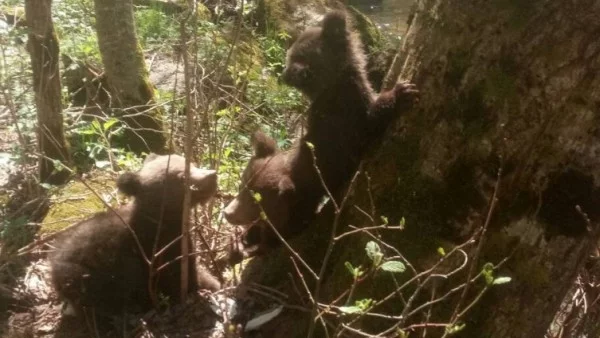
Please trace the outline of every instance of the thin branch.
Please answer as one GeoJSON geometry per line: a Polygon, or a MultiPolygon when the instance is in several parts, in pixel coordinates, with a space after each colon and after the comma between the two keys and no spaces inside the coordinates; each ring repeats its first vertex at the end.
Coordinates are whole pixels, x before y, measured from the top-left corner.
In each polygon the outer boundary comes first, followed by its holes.
{"type": "MultiPolygon", "coordinates": [[[[317,280],[313,296],[315,300],[319,299],[323,278],[332,252],[336,242],[335,238],[341,215],[343,209],[353,188],[360,171],[357,171],[354,175],[350,183],[339,208],[337,204],[332,200],[335,206],[336,210],[328,244],[326,251],[317,280]]],[[[315,325],[315,321],[311,320],[308,332],[307,337],[311,338],[314,333],[315,325]]],[[[318,303],[313,302],[312,318],[314,319],[318,313],[318,303]]],[[[324,181],[316,165],[316,158],[313,151],[313,156],[316,170],[321,181],[324,185],[324,181]]],[[[325,187],[326,191],[330,194],[328,189],[325,187]]]]}
{"type": "MultiPolygon", "coordinates": [[[[498,196],[501,179],[502,171],[502,166],[500,166],[497,173],[497,177],[494,188],[493,194],[489,206],[487,215],[485,221],[479,234],[479,242],[477,247],[475,251],[475,256],[471,262],[471,264],[466,280],[470,280],[474,273],[478,263],[481,252],[482,252],[485,235],[486,233],[493,214],[498,200],[497,197],[498,196]]],[[[450,321],[451,323],[455,323],[458,318],[459,313],[462,303],[466,297],[468,290],[468,284],[463,290],[450,321]]]]}

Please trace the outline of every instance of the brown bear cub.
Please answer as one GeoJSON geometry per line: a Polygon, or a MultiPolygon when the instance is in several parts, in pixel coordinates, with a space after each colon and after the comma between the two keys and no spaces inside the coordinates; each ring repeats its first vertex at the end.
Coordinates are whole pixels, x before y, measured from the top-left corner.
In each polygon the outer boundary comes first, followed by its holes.
{"type": "Polygon", "coordinates": [[[254,224],[245,233],[241,244],[230,253],[229,259],[233,264],[243,257],[262,253],[279,242],[260,215],[261,206],[269,220],[285,239],[302,231],[314,217],[319,203],[326,192],[314,167],[313,152],[324,182],[335,198],[339,198],[343,187],[350,181],[366,151],[384,132],[386,128],[400,113],[409,109],[416,97],[417,91],[412,84],[398,84],[391,90],[383,93],[376,98],[365,72],[365,57],[359,38],[349,30],[345,14],[341,12],[333,12],[326,15],[320,27],[312,27],[303,32],[288,51],[283,78],[284,82],[301,90],[311,101],[308,113],[307,133],[296,147],[286,152],[278,152],[273,141],[261,133],[255,134],[253,142],[255,153],[244,172],[239,195],[224,209],[224,216],[231,224],[242,225],[254,224]],[[255,202],[251,192],[261,194],[260,208],[255,202]],[[314,146],[312,152],[307,142],[314,146]]]}
{"type": "MultiPolygon", "coordinates": [[[[129,203],[114,210],[99,213],[79,224],[59,237],[56,242],[56,248],[50,257],[52,282],[60,298],[67,301],[67,310],[92,314],[107,318],[112,316],[147,311],[152,307],[149,291],[149,266],[140,253],[139,248],[130,230],[135,233],[147,257],[151,257],[158,232],[157,251],[181,235],[181,227],[185,186],[184,181],[185,158],[177,155],[160,155],[150,154],[138,173],[126,173],[120,176],[117,182],[119,190],[132,198],[129,203]]],[[[192,165],[190,180],[192,184],[191,205],[204,203],[215,194],[217,187],[217,176],[215,171],[196,168],[192,165]]],[[[180,265],[178,260],[159,271],[156,283],[157,293],[172,300],[180,297],[180,265]]],[[[189,286],[191,292],[201,288],[216,290],[220,288],[219,282],[204,270],[197,273],[195,259],[192,255],[189,260],[189,286]]],[[[157,259],[157,267],[180,256],[181,241],[177,241],[157,259]]]]}

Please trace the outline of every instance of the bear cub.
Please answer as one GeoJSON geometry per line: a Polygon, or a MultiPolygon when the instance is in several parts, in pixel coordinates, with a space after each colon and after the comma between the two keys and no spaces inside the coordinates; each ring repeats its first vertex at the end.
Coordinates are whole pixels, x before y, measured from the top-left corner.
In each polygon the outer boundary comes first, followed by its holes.
{"type": "MultiPolygon", "coordinates": [[[[149,265],[144,259],[131,232],[135,233],[146,257],[150,258],[158,235],[157,251],[181,235],[181,227],[185,186],[184,181],[185,159],[177,155],[160,155],[149,154],[139,172],[122,174],[117,181],[118,190],[133,198],[126,205],[104,212],[98,213],[61,235],[55,243],[56,250],[50,256],[52,282],[60,298],[67,301],[67,312],[94,314],[105,318],[126,313],[146,312],[152,305],[149,289],[149,265]],[[129,229],[123,222],[130,225],[129,229]]],[[[191,205],[207,202],[215,193],[217,188],[217,176],[214,170],[201,169],[192,166],[190,179],[192,184],[191,205]]],[[[178,260],[159,271],[155,282],[157,294],[165,296],[172,300],[180,297],[180,265],[178,260]]],[[[206,271],[197,271],[195,256],[189,256],[189,287],[191,292],[201,288],[216,290],[220,288],[219,282],[206,271]]],[[[181,242],[177,241],[158,257],[155,268],[180,256],[181,242]]]]}
{"type": "Polygon", "coordinates": [[[399,83],[391,90],[375,95],[365,72],[366,59],[358,36],[349,30],[346,15],[342,12],[331,12],[324,17],[321,27],[311,27],[301,34],[288,51],[282,80],[304,93],[311,102],[308,112],[307,132],[295,147],[285,152],[278,151],[273,140],[261,133],[256,133],[253,140],[254,154],[243,174],[239,195],[224,209],[224,217],[232,224],[249,226],[239,245],[235,244],[229,258],[233,264],[244,257],[262,253],[279,242],[267,223],[260,217],[261,207],[272,224],[286,239],[302,231],[314,218],[319,203],[326,192],[314,166],[318,167],[323,181],[336,200],[342,196],[344,186],[351,180],[367,150],[381,137],[390,123],[401,113],[411,108],[418,92],[412,84],[399,83]],[[252,192],[261,194],[260,207],[254,200],[252,192]]]}

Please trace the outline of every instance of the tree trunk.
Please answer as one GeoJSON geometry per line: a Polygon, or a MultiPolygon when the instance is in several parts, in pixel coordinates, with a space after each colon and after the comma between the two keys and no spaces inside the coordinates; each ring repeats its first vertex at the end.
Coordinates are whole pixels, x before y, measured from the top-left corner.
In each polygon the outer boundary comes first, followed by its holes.
{"type": "Polygon", "coordinates": [[[142,50],[138,42],[135,30],[132,0],[95,0],[96,24],[99,46],[112,97],[111,103],[114,108],[120,108],[125,109],[118,114],[127,126],[126,135],[127,144],[133,152],[151,151],[159,153],[163,152],[166,144],[166,138],[164,134],[161,108],[153,107],[154,99],[153,87],[149,81],[142,50]]]}
{"type": "MultiPolygon", "coordinates": [[[[424,94],[420,110],[403,121],[404,130],[395,141],[396,155],[401,155],[408,144],[416,150],[409,158],[379,159],[384,164],[399,163],[398,177],[413,177],[412,187],[397,196],[403,199],[412,199],[405,193],[411,191],[434,200],[439,218],[438,230],[454,236],[470,232],[469,220],[482,218],[481,208],[490,195],[490,188],[500,164],[504,171],[500,187],[500,203],[493,224],[496,231],[490,234],[483,256],[492,262],[510,254],[512,240],[520,243],[503,273],[513,276],[513,282],[489,295],[467,323],[466,336],[521,337],[543,337],[589,253],[585,219],[574,208],[579,205],[595,225],[599,218],[600,193],[597,172],[600,162],[597,151],[600,140],[597,125],[600,100],[600,44],[598,38],[600,31],[600,2],[584,0],[566,2],[545,0],[523,2],[497,1],[431,1],[422,1],[407,39],[401,77],[416,82],[424,94]],[[429,182],[426,188],[418,184],[429,182]]],[[[422,214],[414,219],[420,224],[426,215],[422,214]]],[[[382,190],[383,195],[400,192],[382,190]]]]}
{"type": "MultiPolygon", "coordinates": [[[[511,257],[496,274],[513,277],[509,284],[493,287],[463,319],[467,327],[456,336],[467,337],[543,337],[587,257],[592,243],[587,227],[594,227],[600,220],[600,155],[600,135],[598,127],[600,100],[600,2],[593,0],[562,1],[558,0],[506,1],[459,0],[420,0],[400,57],[401,78],[416,83],[422,93],[419,107],[408,113],[387,134],[382,145],[363,165],[371,177],[370,188],[377,214],[384,215],[395,225],[405,216],[407,224],[400,236],[387,235],[382,239],[395,246],[421,269],[439,246],[463,241],[485,221],[487,209],[501,168],[498,203],[487,234],[477,272],[485,262],[499,263],[504,257],[511,257]],[[590,219],[589,225],[576,209],[577,204],[590,219]]],[[[319,299],[326,303],[349,284],[349,276],[343,262],[364,262],[364,249],[355,242],[338,245],[327,281],[328,299],[319,299]]],[[[275,254],[252,263],[246,278],[281,287],[290,279],[280,271],[290,255],[275,254]]],[[[311,230],[293,243],[308,261],[318,267],[328,235],[324,227],[329,221],[321,219],[311,230]]],[[[369,211],[369,195],[358,189],[351,203],[369,211]]],[[[353,212],[344,220],[345,224],[362,225],[369,222],[361,213],[353,212]]],[[[447,323],[451,312],[441,309],[433,312],[432,322],[447,323]]],[[[426,332],[432,337],[441,337],[444,331],[431,328],[426,332]]],[[[362,295],[378,299],[375,287],[362,295]]],[[[403,304],[396,300],[395,307],[401,309],[403,304]]]]}
{"type": "Polygon", "coordinates": [[[51,0],[26,0],[25,5],[26,19],[29,29],[28,40],[28,46],[31,58],[33,75],[33,86],[35,93],[35,98],[38,124],[36,133],[39,153],[39,173],[41,181],[53,184],[60,184],[65,182],[69,175],[68,171],[55,166],[54,160],[67,164],[71,160],[64,134],[61,100],[61,87],[59,69],[59,47],[51,17],[51,0]]]}

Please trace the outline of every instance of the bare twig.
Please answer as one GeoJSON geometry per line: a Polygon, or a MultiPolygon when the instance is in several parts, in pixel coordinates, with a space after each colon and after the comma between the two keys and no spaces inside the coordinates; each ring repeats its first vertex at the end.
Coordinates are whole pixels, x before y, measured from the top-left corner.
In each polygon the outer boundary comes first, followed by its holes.
{"type": "MultiPolygon", "coordinates": [[[[324,276],[330,257],[336,242],[335,238],[340,220],[341,212],[343,209],[353,188],[357,178],[360,173],[359,170],[355,173],[351,181],[339,207],[338,206],[331,195],[325,184],[321,174],[316,164],[316,158],[313,150],[311,146],[311,151],[313,155],[314,162],[314,166],[323,185],[333,202],[336,210],[328,244],[321,266],[314,291],[313,298],[318,301],[322,284],[322,280],[324,276]]],[[[315,321],[311,320],[308,331],[307,337],[311,338],[314,332],[315,326],[315,321]]],[[[316,319],[318,312],[318,304],[314,301],[312,312],[313,319],[316,319]]]]}
{"type": "MultiPolygon", "coordinates": [[[[487,231],[489,224],[494,213],[497,202],[497,198],[499,191],[500,184],[502,172],[502,167],[500,167],[497,173],[497,177],[495,185],[493,194],[490,201],[487,215],[485,221],[479,234],[479,242],[475,251],[475,255],[471,262],[471,266],[470,266],[466,280],[470,280],[474,273],[477,268],[479,257],[482,251],[485,235],[487,231]]],[[[466,298],[469,287],[468,283],[464,288],[459,300],[455,306],[455,309],[450,321],[451,323],[455,323],[458,319],[460,314],[459,312],[462,304],[466,298]]]]}

